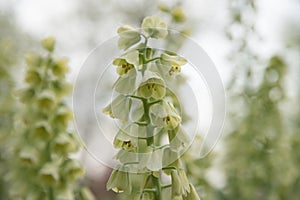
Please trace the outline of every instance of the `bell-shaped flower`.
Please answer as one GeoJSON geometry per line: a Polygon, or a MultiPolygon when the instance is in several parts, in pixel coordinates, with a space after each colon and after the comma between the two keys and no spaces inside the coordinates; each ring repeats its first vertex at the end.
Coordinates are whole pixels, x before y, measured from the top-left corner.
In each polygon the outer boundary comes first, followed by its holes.
{"type": "Polygon", "coordinates": [[[73,113],[71,111],[66,105],[62,104],[57,110],[55,114],[54,121],[54,122],[58,127],[67,128],[69,122],[73,117],[73,113]]]}
{"type": "Polygon", "coordinates": [[[32,85],[37,85],[41,83],[42,82],[42,78],[41,73],[38,69],[33,69],[35,70],[27,70],[25,77],[25,82],[26,82],[32,85]]]}
{"type": "Polygon", "coordinates": [[[189,200],[200,200],[200,198],[196,190],[193,185],[193,184],[190,183],[189,185],[190,189],[190,191],[191,192],[187,193],[187,197],[184,199],[189,200]]]}
{"type": "Polygon", "coordinates": [[[20,98],[20,101],[24,103],[31,102],[36,96],[36,92],[34,88],[33,87],[30,87],[22,89],[16,91],[16,96],[20,98]]]}
{"type": "Polygon", "coordinates": [[[171,102],[168,102],[164,101],[162,102],[151,106],[150,111],[151,116],[150,114],[152,124],[158,127],[164,127],[167,129],[174,129],[179,126],[181,122],[181,118],[171,102]]]}
{"type": "Polygon", "coordinates": [[[183,128],[179,126],[171,132],[169,136],[170,142],[170,148],[174,151],[178,151],[178,152],[186,149],[190,143],[191,141],[189,135],[182,129],[183,128]]]}
{"type": "Polygon", "coordinates": [[[162,167],[163,151],[163,149],[157,149],[152,152],[150,152],[150,156],[148,161],[147,168],[152,171],[159,171],[162,167]]]}
{"type": "Polygon", "coordinates": [[[186,174],[184,170],[185,169],[179,168],[178,170],[178,174],[181,181],[182,186],[184,193],[183,195],[185,196],[188,195],[186,194],[190,192],[190,188],[188,179],[186,174]]]}
{"type": "Polygon", "coordinates": [[[36,53],[32,52],[28,53],[25,56],[25,61],[28,68],[29,69],[35,69],[39,67],[42,63],[42,59],[40,55],[36,53]]]}
{"type": "Polygon", "coordinates": [[[134,49],[129,51],[128,51],[119,57],[125,59],[127,62],[135,66],[138,66],[139,64],[140,59],[139,54],[139,50],[134,49]]]}
{"type": "Polygon", "coordinates": [[[50,90],[46,90],[41,93],[37,95],[37,105],[42,109],[47,110],[51,110],[54,106],[56,102],[55,94],[50,90]]]}
{"type": "Polygon", "coordinates": [[[130,177],[128,170],[129,169],[125,166],[118,166],[117,168],[113,170],[109,179],[107,183],[106,188],[108,190],[112,189],[115,192],[120,193],[124,192],[129,194],[130,192],[131,194],[132,189],[130,177]]]}
{"type": "Polygon", "coordinates": [[[102,111],[104,114],[108,114],[109,116],[113,118],[117,118],[121,120],[128,120],[128,118],[130,111],[131,103],[131,99],[129,98],[124,95],[118,95],[112,102],[112,103],[105,107],[102,111]]]}
{"type": "MultiPolygon", "coordinates": [[[[180,154],[179,156],[178,152],[172,150],[168,147],[169,148],[164,148],[163,153],[163,167],[169,166],[173,166],[179,168],[181,167],[180,160],[177,160],[180,158],[180,154]]],[[[170,170],[164,170],[165,173],[169,175],[171,173],[170,170]]]]}
{"type": "Polygon", "coordinates": [[[49,162],[45,164],[44,165],[40,170],[39,169],[38,175],[42,183],[49,185],[53,185],[57,184],[60,178],[59,173],[59,165],[58,167],[57,163],[49,162]]]}
{"type": "Polygon", "coordinates": [[[69,94],[70,93],[72,89],[72,85],[64,80],[60,80],[56,79],[57,80],[54,80],[50,82],[51,86],[51,87],[58,97],[60,98],[64,96],[69,94]]]}
{"type": "Polygon", "coordinates": [[[132,103],[133,101],[131,108],[131,114],[130,116],[131,120],[136,122],[141,120],[144,114],[144,110],[143,103],[141,101],[137,100],[133,100],[132,103]]]}
{"type": "Polygon", "coordinates": [[[19,153],[19,160],[20,160],[22,164],[29,165],[29,166],[37,164],[39,160],[39,155],[36,149],[33,148],[29,146],[25,146],[23,149],[22,147],[19,153]]]}
{"type": "Polygon", "coordinates": [[[49,125],[50,124],[46,121],[40,121],[38,122],[37,122],[34,126],[32,130],[32,136],[33,138],[45,140],[51,138],[52,135],[51,128],[49,125]]]}
{"type": "Polygon", "coordinates": [[[62,134],[58,134],[55,138],[52,145],[52,148],[55,153],[64,156],[62,155],[66,155],[69,153],[76,152],[78,148],[78,146],[77,142],[73,136],[72,138],[72,134],[60,133],[62,134]]]}
{"type": "Polygon", "coordinates": [[[181,72],[181,66],[185,65],[187,62],[187,60],[186,59],[182,57],[177,55],[177,54],[170,52],[166,53],[162,53],[161,56],[161,60],[162,68],[168,71],[168,74],[171,76],[175,75],[181,72]]]}
{"type": "MultiPolygon", "coordinates": [[[[118,160],[122,163],[129,163],[127,162],[133,163],[138,162],[138,154],[137,154],[134,152],[130,152],[126,150],[120,149],[116,155],[115,154],[114,159],[118,160]]],[[[134,166],[135,168],[135,165],[134,166]]]]}
{"type": "Polygon", "coordinates": [[[63,163],[61,172],[63,173],[62,176],[66,177],[69,181],[73,182],[78,179],[82,177],[83,177],[84,173],[85,173],[82,167],[78,161],[76,160],[68,159],[70,160],[66,160],[65,163],[63,163]]]}
{"type": "Polygon", "coordinates": [[[181,180],[177,170],[172,170],[171,173],[172,184],[171,188],[172,192],[172,199],[180,197],[186,193],[184,190],[182,183],[182,180],[181,180]]]}
{"type": "Polygon", "coordinates": [[[58,77],[64,77],[66,73],[67,73],[69,69],[68,64],[68,59],[66,58],[62,58],[55,62],[55,63],[51,68],[54,75],[56,75],[58,77]]]}
{"type": "Polygon", "coordinates": [[[137,137],[133,137],[130,132],[131,128],[132,127],[128,126],[125,128],[121,128],[118,132],[114,139],[114,141],[113,143],[115,148],[118,148],[123,149],[127,151],[136,151],[137,145],[138,145],[138,141],[137,137]]]}
{"type": "Polygon", "coordinates": [[[137,73],[135,69],[136,68],[133,68],[130,70],[125,74],[119,77],[115,83],[114,83],[113,87],[118,93],[125,94],[132,94],[136,88],[136,79],[137,73]]]}
{"type": "Polygon", "coordinates": [[[125,50],[137,43],[141,40],[141,36],[138,30],[130,26],[126,26],[128,25],[124,26],[123,26],[118,29],[117,32],[120,37],[118,41],[118,47],[125,50]]]}
{"type": "Polygon", "coordinates": [[[47,51],[52,52],[54,50],[55,44],[55,38],[53,37],[48,37],[44,39],[41,41],[41,43],[44,49],[49,50],[47,51]]]}
{"type": "Polygon", "coordinates": [[[161,38],[165,38],[167,35],[168,34],[167,27],[166,23],[158,16],[151,16],[144,18],[144,19],[142,23],[142,28],[146,34],[147,33],[150,37],[157,39],[161,38]]]}
{"type": "Polygon", "coordinates": [[[149,72],[148,71],[145,73],[144,80],[140,85],[138,88],[137,93],[140,96],[147,99],[152,98],[157,99],[161,99],[165,96],[166,92],[166,86],[164,80],[155,73],[149,72]]]}
{"type": "Polygon", "coordinates": [[[124,74],[128,74],[128,72],[132,69],[134,69],[134,65],[128,62],[127,61],[126,59],[122,58],[116,58],[115,60],[114,58],[113,65],[117,66],[117,73],[121,76],[126,75],[124,74]]]}

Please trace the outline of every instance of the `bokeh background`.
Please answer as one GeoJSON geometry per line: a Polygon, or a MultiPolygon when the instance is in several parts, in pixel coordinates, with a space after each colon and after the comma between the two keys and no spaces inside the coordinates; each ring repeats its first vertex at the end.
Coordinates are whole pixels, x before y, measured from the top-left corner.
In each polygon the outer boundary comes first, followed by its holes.
{"type": "MultiPolygon", "coordinates": [[[[25,70],[24,57],[25,52],[34,50],[39,51],[39,40],[50,35],[57,39],[57,54],[68,57],[71,70],[68,76],[70,82],[75,83],[79,70],[93,48],[115,35],[118,27],[127,23],[137,27],[145,16],[156,14],[163,15],[157,6],[163,4],[171,6],[179,4],[183,7],[187,19],[182,26],[191,32],[190,37],[200,45],[214,62],[226,89],[226,105],[227,115],[221,139],[207,157],[199,159],[195,154],[197,147],[203,138],[201,132],[196,138],[193,146],[184,157],[188,174],[194,183],[202,199],[267,199],[274,200],[297,199],[300,195],[300,173],[299,169],[300,161],[300,34],[300,2],[296,0],[228,0],[220,1],[214,0],[158,1],[136,0],[68,0],[64,1],[54,0],[16,0],[8,1],[0,0],[0,81],[1,113],[9,113],[10,119],[0,119],[1,131],[2,136],[13,127],[9,126],[16,112],[13,105],[13,90],[21,87],[25,70]]],[[[111,169],[93,159],[84,149],[76,155],[86,169],[86,182],[98,199],[116,199],[115,194],[106,191],[105,185],[111,169]]],[[[82,124],[86,125],[86,140],[94,140],[89,134],[98,129],[91,126],[88,118],[83,117],[82,124]]],[[[5,137],[0,137],[1,152],[5,152],[5,137]]],[[[101,95],[105,96],[110,91],[107,85],[107,90],[103,90],[101,95]]],[[[112,152],[103,152],[108,158],[112,157],[112,152]]],[[[203,110],[207,115],[207,119],[211,117],[208,110],[203,110]]],[[[88,85],[88,78],[81,85],[88,85]]],[[[6,192],[4,186],[0,196],[6,192]]],[[[67,101],[72,105],[72,97],[67,101]]],[[[208,99],[202,106],[210,103],[208,99]]],[[[83,102],[82,109],[86,109],[83,102]]]]}

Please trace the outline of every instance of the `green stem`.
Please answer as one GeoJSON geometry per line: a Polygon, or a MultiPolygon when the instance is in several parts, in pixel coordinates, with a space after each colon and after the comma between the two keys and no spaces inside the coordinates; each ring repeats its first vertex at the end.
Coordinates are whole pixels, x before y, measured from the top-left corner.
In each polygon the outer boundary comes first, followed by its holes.
{"type": "Polygon", "coordinates": [[[55,200],[54,192],[53,188],[50,187],[49,190],[49,200],[55,200]]]}
{"type": "Polygon", "coordinates": [[[161,102],[162,100],[161,99],[159,100],[153,101],[148,104],[149,106],[149,107],[153,105],[154,104],[161,102]]]}
{"type": "Polygon", "coordinates": [[[125,96],[128,97],[141,100],[145,100],[145,98],[133,95],[129,95],[125,96]]]}
{"type": "Polygon", "coordinates": [[[151,59],[145,61],[145,65],[146,64],[153,61],[160,59],[160,57],[155,57],[151,59]]]}
{"type": "Polygon", "coordinates": [[[144,36],[145,40],[145,46],[143,52],[143,63],[142,72],[142,76],[144,76],[144,74],[147,68],[146,57],[147,45],[148,41],[148,37],[144,36]]]}
{"type": "Polygon", "coordinates": [[[155,197],[157,197],[154,199],[158,200],[162,200],[162,195],[161,191],[162,187],[161,189],[160,178],[158,177],[156,177],[152,175],[152,177],[154,184],[156,187],[155,197]]]}
{"type": "Polygon", "coordinates": [[[150,107],[147,99],[143,99],[142,102],[143,102],[144,112],[145,121],[148,125],[147,126],[147,145],[150,146],[152,145],[154,140],[152,130],[152,128],[150,124],[149,110],[150,107]]]}

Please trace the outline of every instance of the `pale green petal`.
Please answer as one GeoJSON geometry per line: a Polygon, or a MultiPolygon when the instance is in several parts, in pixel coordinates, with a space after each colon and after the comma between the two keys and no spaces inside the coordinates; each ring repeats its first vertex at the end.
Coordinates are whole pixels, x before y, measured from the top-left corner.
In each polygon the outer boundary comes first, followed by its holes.
{"type": "Polygon", "coordinates": [[[139,64],[139,51],[137,50],[132,50],[134,51],[130,51],[126,53],[122,56],[121,57],[125,59],[128,63],[135,65],[133,66],[138,66],[139,64]]]}
{"type": "Polygon", "coordinates": [[[174,138],[170,142],[170,148],[174,151],[180,151],[188,147],[188,146],[190,142],[190,138],[186,132],[180,127],[179,127],[173,132],[176,134],[174,138]]]}
{"type": "Polygon", "coordinates": [[[117,32],[118,33],[120,37],[118,43],[118,47],[125,50],[137,43],[141,40],[141,37],[139,31],[130,26],[123,26],[119,28],[117,32]]]}
{"type": "Polygon", "coordinates": [[[40,55],[36,53],[32,52],[29,52],[31,53],[27,53],[25,56],[25,59],[27,67],[30,68],[35,69],[41,65],[42,61],[42,59],[40,55]]]}
{"type": "Polygon", "coordinates": [[[136,88],[136,73],[135,69],[131,69],[126,75],[119,77],[117,81],[115,82],[114,86],[113,86],[116,91],[122,94],[132,94],[133,92],[136,88]]]}
{"type": "Polygon", "coordinates": [[[172,188],[172,199],[177,196],[182,196],[183,192],[182,187],[181,180],[180,178],[177,170],[172,170],[171,173],[172,185],[171,190],[172,188]]]}
{"type": "Polygon", "coordinates": [[[163,150],[163,149],[158,149],[156,150],[152,152],[151,152],[149,161],[147,165],[147,168],[152,171],[158,171],[162,168],[163,150]]]}
{"type": "Polygon", "coordinates": [[[46,121],[40,121],[35,124],[33,128],[32,133],[33,138],[47,140],[45,139],[49,139],[52,136],[51,127],[50,127],[48,122],[46,121]]]}
{"type": "Polygon", "coordinates": [[[125,127],[127,128],[120,129],[114,139],[113,145],[114,143],[115,148],[120,148],[125,150],[132,151],[136,150],[138,143],[137,138],[130,136],[130,131],[131,127],[129,126],[125,127]]]}
{"type": "Polygon", "coordinates": [[[61,133],[55,138],[53,143],[53,147],[52,147],[54,152],[59,154],[61,155],[65,155],[72,152],[76,152],[78,146],[76,142],[70,135],[70,134],[61,133]]]}
{"type": "Polygon", "coordinates": [[[150,98],[152,94],[152,90],[151,86],[149,86],[145,83],[141,85],[140,85],[137,92],[139,96],[143,97],[144,98],[150,98]]]}
{"type": "MultiPolygon", "coordinates": [[[[112,102],[110,105],[111,113],[108,113],[115,118],[117,118],[121,120],[127,121],[128,119],[129,114],[131,105],[131,99],[126,97],[127,96],[122,95],[118,95],[112,102]]],[[[103,110],[105,111],[108,109],[106,108],[103,110]]]]}
{"type": "Polygon", "coordinates": [[[46,163],[41,169],[38,174],[42,182],[46,184],[52,184],[50,185],[56,184],[59,180],[59,175],[58,170],[59,172],[58,166],[54,163],[46,163]]]}
{"type": "Polygon", "coordinates": [[[181,180],[182,188],[183,186],[184,194],[182,195],[186,196],[187,195],[187,191],[188,193],[190,192],[190,188],[188,179],[186,174],[184,170],[185,169],[178,169],[178,173],[181,180]]]}
{"type": "Polygon", "coordinates": [[[132,188],[130,178],[128,171],[129,170],[125,167],[120,167],[120,166],[113,170],[113,171],[107,183],[106,188],[108,190],[112,189],[115,192],[120,193],[124,192],[127,193],[131,193],[132,188]]]}
{"type": "Polygon", "coordinates": [[[119,150],[117,154],[113,157],[118,160],[122,163],[130,163],[137,162],[138,160],[137,154],[132,152],[129,152],[125,150],[120,149],[122,150],[119,150]]]}
{"type": "Polygon", "coordinates": [[[190,188],[190,191],[187,195],[187,199],[190,200],[200,200],[200,198],[196,190],[193,185],[194,184],[189,184],[190,188]]]}
{"type": "Polygon", "coordinates": [[[33,165],[37,164],[39,160],[39,156],[37,150],[29,146],[25,146],[24,149],[23,147],[19,153],[19,158],[21,162],[22,163],[28,165],[33,165]]]}
{"type": "Polygon", "coordinates": [[[152,124],[159,127],[165,127],[169,129],[175,129],[181,122],[181,118],[171,102],[167,102],[163,101],[162,103],[156,104],[150,107],[150,116],[152,124]]]}
{"type": "Polygon", "coordinates": [[[132,121],[136,121],[135,122],[140,120],[144,114],[144,110],[143,103],[140,101],[138,101],[137,105],[131,108],[132,109],[132,113],[131,117],[132,121]]]}
{"type": "Polygon", "coordinates": [[[38,84],[40,84],[42,80],[41,72],[37,69],[33,69],[35,70],[27,70],[25,77],[25,82],[26,82],[33,85],[38,84]]]}
{"type": "Polygon", "coordinates": [[[41,93],[37,95],[37,102],[38,106],[42,109],[45,109],[49,110],[53,108],[56,102],[55,94],[51,91],[50,90],[46,90],[41,93]]]}
{"type": "Polygon", "coordinates": [[[178,152],[174,151],[169,148],[165,148],[163,152],[163,166],[168,166],[172,164],[181,157],[179,155],[178,152]]]}
{"type": "Polygon", "coordinates": [[[137,124],[133,124],[131,125],[130,126],[130,133],[129,131],[130,136],[135,137],[143,137],[143,138],[147,137],[147,135],[146,126],[141,126],[137,124]]]}
{"type": "Polygon", "coordinates": [[[142,23],[142,28],[150,37],[158,39],[158,38],[162,38],[166,37],[168,33],[167,28],[167,26],[165,22],[158,16],[151,16],[144,18],[144,19],[142,23]]]}
{"type": "Polygon", "coordinates": [[[138,95],[145,98],[149,98],[151,97],[155,99],[160,99],[164,97],[166,93],[166,88],[164,80],[156,73],[155,73],[148,71],[147,70],[144,76],[143,81],[140,85],[137,92],[138,92],[138,95]]]}
{"type": "Polygon", "coordinates": [[[72,160],[70,159],[66,161],[62,167],[63,174],[62,175],[66,177],[69,180],[73,182],[74,181],[84,176],[85,173],[81,165],[77,160],[72,160]]]}
{"type": "Polygon", "coordinates": [[[72,190],[67,188],[60,188],[56,190],[55,191],[55,196],[57,200],[61,200],[74,199],[74,195],[72,190]]]}

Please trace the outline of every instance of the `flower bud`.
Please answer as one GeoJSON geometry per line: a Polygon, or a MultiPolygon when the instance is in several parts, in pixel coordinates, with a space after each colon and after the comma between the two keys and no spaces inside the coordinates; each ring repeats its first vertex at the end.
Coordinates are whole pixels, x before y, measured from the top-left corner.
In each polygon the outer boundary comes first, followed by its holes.
{"type": "Polygon", "coordinates": [[[69,69],[68,64],[68,60],[67,58],[63,58],[55,62],[55,64],[53,65],[51,69],[52,69],[53,74],[59,77],[64,77],[66,73],[67,73],[69,69]]]}
{"type": "Polygon", "coordinates": [[[191,184],[189,184],[190,188],[190,192],[187,194],[187,198],[185,199],[190,200],[200,200],[200,197],[199,197],[197,192],[193,185],[191,184]]]}
{"type": "Polygon", "coordinates": [[[182,22],[186,20],[186,17],[182,9],[182,7],[178,6],[176,6],[172,11],[171,13],[174,20],[174,21],[178,22],[182,22]]]}
{"type": "Polygon", "coordinates": [[[157,39],[161,38],[165,38],[167,35],[168,34],[167,27],[166,23],[158,16],[151,16],[144,18],[144,19],[142,23],[142,29],[151,37],[157,39]]]}
{"type": "Polygon", "coordinates": [[[55,38],[53,37],[48,37],[44,39],[41,41],[41,43],[44,49],[49,50],[47,51],[52,52],[54,50],[55,42],[55,38]]]}

